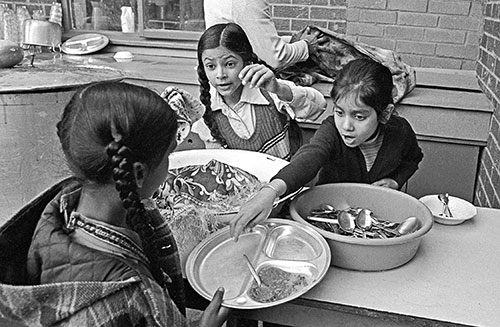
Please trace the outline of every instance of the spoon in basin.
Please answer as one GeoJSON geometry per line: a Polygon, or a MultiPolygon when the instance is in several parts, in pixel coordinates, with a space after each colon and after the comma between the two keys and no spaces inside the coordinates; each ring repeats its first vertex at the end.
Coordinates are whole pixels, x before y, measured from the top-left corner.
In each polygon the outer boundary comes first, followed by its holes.
{"type": "Polygon", "coordinates": [[[356,227],[355,222],[356,217],[351,213],[348,211],[341,211],[338,216],[338,221],[340,228],[344,231],[349,233],[353,233],[355,228],[356,227]]]}
{"type": "Polygon", "coordinates": [[[367,209],[361,209],[357,215],[355,219],[355,225],[362,230],[363,236],[363,238],[366,238],[366,231],[370,230],[374,222],[371,211],[367,209]]]}
{"type": "Polygon", "coordinates": [[[256,282],[259,287],[260,287],[262,283],[260,277],[259,277],[257,272],[250,261],[246,254],[243,254],[244,257],[246,261],[248,267],[252,276],[256,282]]]}

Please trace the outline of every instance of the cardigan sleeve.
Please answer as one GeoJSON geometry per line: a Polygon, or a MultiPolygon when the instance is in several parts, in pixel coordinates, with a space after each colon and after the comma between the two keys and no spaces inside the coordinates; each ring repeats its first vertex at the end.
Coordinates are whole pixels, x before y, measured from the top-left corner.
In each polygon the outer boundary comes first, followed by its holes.
{"type": "Polygon", "coordinates": [[[335,126],[333,116],[330,116],[323,121],[320,127],[316,132],[310,142],[302,146],[294,156],[289,164],[280,170],[272,179],[283,179],[287,186],[286,195],[297,190],[315,178],[322,167],[329,159],[330,155],[336,151],[335,146],[336,142],[334,135],[335,126]]]}
{"type": "Polygon", "coordinates": [[[416,135],[409,123],[404,119],[402,119],[403,129],[403,133],[401,133],[401,137],[404,137],[404,143],[401,162],[398,168],[391,173],[389,177],[395,180],[398,184],[400,188],[404,185],[413,174],[417,171],[419,164],[423,158],[423,153],[421,149],[418,144],[417,140],[416,135]]]}

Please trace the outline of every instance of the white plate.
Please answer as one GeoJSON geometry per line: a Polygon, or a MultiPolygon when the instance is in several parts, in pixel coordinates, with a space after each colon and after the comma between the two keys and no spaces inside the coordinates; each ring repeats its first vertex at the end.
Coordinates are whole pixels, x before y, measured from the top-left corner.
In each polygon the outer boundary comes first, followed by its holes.
{"type": "Polygon", "coordinates": [[[449,208],[453,216],[454,217],[448,217],[443,214],[443,205],[437,195],[427,195],[419,199],[423,203],[429,208],[434,217],[434,221],[441,224],[448,225],[457,225],[462,223],[467,220],[471,219],[476,216],[477,210],[475,206],[469,202],[460,198],[452,196],[449,196],[449,208]]]}
{"type": "Polygon", "coordinates": [[[94,33],[88,33],[86,34],[81,34],[73,37],[69,39],[62,44],[61,49],[64,53],[68,54],[77,55],[83,55],[93,53],[98,51],[106,47],[109,43],[109,39],[105,35],[94,33]]]}
{"type": "Polygon", "coordinates": [[[231,149],[196,149],[174,152],[169,156],[169,168],[171,169],[183,167],[189,165],[203,165],[214,159],[239,168],[244,170],[254,175],[262,182],[268,182],[279,170],[287,165],[287,161],[276,157],[261,153],[250,151],[231,149]]]}

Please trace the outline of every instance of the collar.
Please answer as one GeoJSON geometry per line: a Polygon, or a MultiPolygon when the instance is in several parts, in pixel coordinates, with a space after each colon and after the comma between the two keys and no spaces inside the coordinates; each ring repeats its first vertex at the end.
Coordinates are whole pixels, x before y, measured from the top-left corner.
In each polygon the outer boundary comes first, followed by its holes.
{"type": "Polygon", "coordinates": [[[63,189],[60,200],[59,210],[64,216],[66,229],[73,232],[73,236],[79,243],[94,249],[113,254],[131,258],[144,263],[149,262],[143,252],[141,240],[138,234],[131,230],[108,224],[82,215],[76,211],[81,193],[82,189],[80,183],[73,183],[63,189]]]}
{"type": "MultiPolygon", "coordinates": [[[[269,102],[262,93],[261,88],[251,88],[246,84],[243,88],[240,100],[236,106],[243,104],[262,105],[269,105],[269,102]]],[[[215,88],[211,87],[211,98],[213,99],[212,104],[212,111],[221,110],[228,107],[225,103],[223,97],[217,92],[215,88]]]]}

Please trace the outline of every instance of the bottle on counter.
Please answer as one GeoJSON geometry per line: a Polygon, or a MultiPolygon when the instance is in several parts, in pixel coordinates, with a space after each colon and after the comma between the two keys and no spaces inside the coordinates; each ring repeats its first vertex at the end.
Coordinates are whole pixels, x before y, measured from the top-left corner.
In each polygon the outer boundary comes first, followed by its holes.
{"type": "Polygon", "coordinates": [[[4,18],[5,6],[4,4],[0,4],[0,40],[3,39],[4,39],[4,18]]]}
{"type": "Polygon", "coordinates": [[[19,38],[18,43],[23,43],[25,39],[24,34],[25,33],[24,28],[24,22],[29,19],[31,19],[31,15],[30,15],[26,6],[18,6],[16,9],[16,13],[18,21],[19,31],[19,38]]]}
{"type": "Polygon", "coordinates": [[[58,25],[62,26],[62,8],[61,3],[57,2],[53,2],[55,3],[52,3],[49,17],[49,21],[55,23],[60,24],[58,25]]]}
{"type": "Polygon", "coordinates": [[[3,39],[11,41],[19,44],[20,40],[20,30],[17,16],[13,9],[5,8],[3,15],[3,39]]]}
{"type": "Polygon", "coordinates": [[[122,13],[121,14],[121,22],[122,32],[125,33],[134,33],[135,31],[135,18],[134,13],[131,6],[122,6],[121,9],[122,13]]]}

